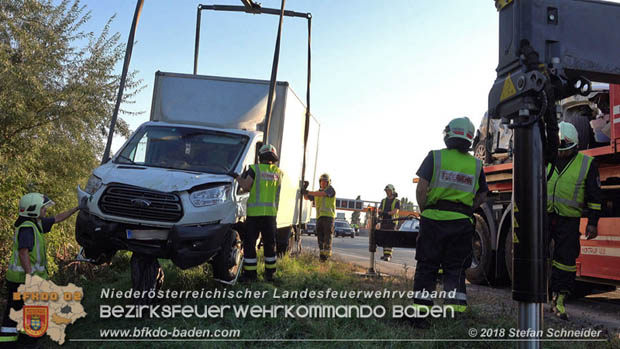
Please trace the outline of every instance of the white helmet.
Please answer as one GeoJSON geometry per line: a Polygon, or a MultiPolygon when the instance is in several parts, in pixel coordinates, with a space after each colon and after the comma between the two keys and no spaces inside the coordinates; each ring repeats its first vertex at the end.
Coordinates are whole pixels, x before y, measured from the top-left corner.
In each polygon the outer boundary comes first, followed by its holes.
{"type": "Polygon", "coordinates": [[[559,122],[559,136],[560,144],[558,150],[568,150],[578,145],[578,133],[575,127],[571,123],[565,122],[559,122]]]}
{"type": "Polygon", "coordinates": [[[29,193],[21,197],[19,204],[19,216],[26,217],[35,218],[39,217],[41,213],[41,209],[46,206],[50,206],[54,204],[54,202],[44,195],[39,193],[29,193]]]}

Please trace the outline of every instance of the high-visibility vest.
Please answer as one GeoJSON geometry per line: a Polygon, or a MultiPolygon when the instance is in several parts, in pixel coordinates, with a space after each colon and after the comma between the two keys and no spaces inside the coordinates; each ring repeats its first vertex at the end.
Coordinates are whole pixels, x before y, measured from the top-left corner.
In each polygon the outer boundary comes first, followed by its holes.
{"type": "Polygon", "coordinates": [[[433,151],[434,168],[432,178],[429,187],[426,205],[424,211],[420,214],[427,218],[437,220],[452,220],[470,218],[473,213],[473,207],[475,195],[479,188],[479,180],[482,169],[482,162],[474,157],[467,153],[463,153],[455,149],[444,149],[433,151]]]}
{"type": "Polygon", "coordinates": [[[37,275],[44,279],[48,279],[46,252],[46,241],[38,225],[30,221],[25,221],[15,229],[13,249],[6,275],[6,280],[17,283],[25,283],[26,273],[20,262],[18,250],[18,235],[21,228],[29,227],[33,229],[34,233],[34,245],[31,252],[29,250],[29,255],[31,270],[35,276],[37,275]]]}
{"type": "MultiPolygon", "coordinates": [[[[394,198],[392,201],[390,211],[394,211],[398,199],[394,198]]],[[[393,215],[392,214],[393,222],[394,224],[398,224],[398,220],[399,216],[398,212],[393,215]]],[[[382,199],[382,200],[380,208],[382,212],[385,212],[385,205],[387,198],[382,199]]]]}
{"type": "MultiPolygon", "coordinates": [[[[561,216],[570,217],[581,217],[585,202],[585,194],[586,180],[593,158],[580,153],[578,153],[560,173],[556,167],[551,178],[547,184],[547,211],[556,213],[561,216]]],[[[587,203],[588,208],[595,210],[601,210],[601,203],[587,203]]],[[[547,170],[548,175],[551,165],[549,164],[547,170]]]]}
{"type": "Polygon", "coordinates": [[[256,164],[249,167],[253,169],[255,175],[247,205],[247,216],[276,216],[278,208],[281,187],[282,173],[276,165],[270,164],[256,164]]]}
{"type": "Polygon", "coordinates": [[[314,200],[316,208],[316,213],[317,217],[327,217],[336,218],[336,200],[335,196],[333,197],[326,197],[328,196],[323,197],[315,196],[314,200]]]}

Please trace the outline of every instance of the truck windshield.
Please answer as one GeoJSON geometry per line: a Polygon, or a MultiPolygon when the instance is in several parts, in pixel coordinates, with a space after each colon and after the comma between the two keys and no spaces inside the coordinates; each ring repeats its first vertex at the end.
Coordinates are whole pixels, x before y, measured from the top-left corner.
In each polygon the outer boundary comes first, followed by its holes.
{"type": "Polygon", "coordinates": [[[148,166],[199,172],[224,174],[233,170],[240,158],[249,140],[247,136],[211,130],[182,127],[151,126],[142,127],[133,137],[130,141],[121,151],[115,161],[116,163],[148,166]]]}

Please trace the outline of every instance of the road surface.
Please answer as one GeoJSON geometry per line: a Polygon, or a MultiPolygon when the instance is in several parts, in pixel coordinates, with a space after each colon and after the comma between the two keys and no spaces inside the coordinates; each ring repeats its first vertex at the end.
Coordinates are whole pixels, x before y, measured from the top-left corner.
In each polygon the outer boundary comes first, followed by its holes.
{"type": "MultiPolygon", "coordinates": [[[[617,334],[620,330],[620,288],[616,290],[591,294],[586,297],[577,299],[571,299],[568,305],[569,314],[575,321],[580,323],[584,326],[593,326],[602,325],[617,334]]],[[[368,236],[356,236],[355,238],[345,237],[333,238],[333,253],[335,259],[361,266],[367,269],[369,266],[370,254],[368,250],[368,236]]],[[[408,278],[412,279],[415,269],[415,249],[395,248],[391,262],[385,262],[379,259],[382,254],[382,249],[378,246],[376,256],[376,269],[381,273],[404,276],[405,269],[408,278]]],[[[480,286],[467,283],[468,292],[483,294],[487,294],[498,301],[512,303],[511,290],[510,285],[495,287],[480,286]]],[[[302,235],[302,248],[314,251],[318,254],[317,236],[302,235]]],[[[547,312],[547,306],[544,311],[547,312]]]]}

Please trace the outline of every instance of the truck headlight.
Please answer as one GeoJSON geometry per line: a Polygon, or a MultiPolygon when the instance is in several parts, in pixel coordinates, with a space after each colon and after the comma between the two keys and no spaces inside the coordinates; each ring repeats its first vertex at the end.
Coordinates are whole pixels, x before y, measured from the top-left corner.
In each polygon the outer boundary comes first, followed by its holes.
{"type": "Polygon", "coordinates": [[[91,175],[87,182],[86,186],[84,190],[86,192],[91,195],[93,195],[102,185],[102,180],[94,175],[91,175]]]}
{"type": "Polygon", "coordinates": [[[228,195],[230,191],[230,185],[224,185],[217,187],[199,191],[193,192],[190,196],[190,200],[192,204],[196,207],[200,207],[209,206],[217,204],[222,203],[226,200],[228,195]]]}

